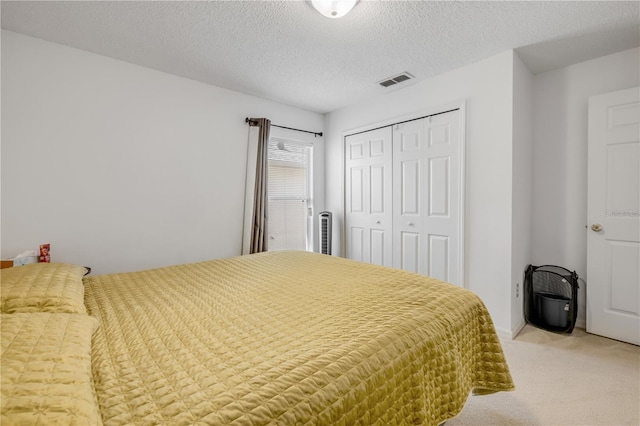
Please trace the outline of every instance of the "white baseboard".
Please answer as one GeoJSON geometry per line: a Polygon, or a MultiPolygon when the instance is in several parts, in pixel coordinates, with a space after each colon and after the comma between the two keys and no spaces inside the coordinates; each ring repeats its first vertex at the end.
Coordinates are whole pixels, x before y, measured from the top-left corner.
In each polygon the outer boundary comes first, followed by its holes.
{"type": "Polygon", "coordinates": [[[520,332],[526,324],[525,320],[521,319],[519,323],[512,329],[508,329],[499,327],[496,327],[496,331],[499,337],[503,339],[513,340],[520,332]]]}
{"type": "Polygon", "coordinates": [[[526,323],[526,322],[523,317],[518,324],[511,330],[511,339],[515,339],[515,338],[522,330],[525,327],[526,323]]]}
{"type": "MultiPolygon", "coordinates": [[[[496,327],[496,331],[498,335],[501,339],[514,340],[526,325],[526,321],[522,318],[521,321],[511,330],[503,328],[496,327]]],[[[586,320],[577,319],[576,321],[575,328],[579,328],[585,330],[586,330],[586,320]]]]}

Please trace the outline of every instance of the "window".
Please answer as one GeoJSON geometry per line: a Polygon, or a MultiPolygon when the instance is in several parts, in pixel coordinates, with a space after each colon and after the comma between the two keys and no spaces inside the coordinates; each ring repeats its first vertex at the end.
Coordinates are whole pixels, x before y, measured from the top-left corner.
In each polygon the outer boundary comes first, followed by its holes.
{"type": "Polygon", "coordinates": [[[268,230],[269,236],[268,247],[269,251],[284,250],[312,250],[311,226],[312,214],[311,181],[312,147],[291,141],[271,137],[268,149],[268,230]]]}

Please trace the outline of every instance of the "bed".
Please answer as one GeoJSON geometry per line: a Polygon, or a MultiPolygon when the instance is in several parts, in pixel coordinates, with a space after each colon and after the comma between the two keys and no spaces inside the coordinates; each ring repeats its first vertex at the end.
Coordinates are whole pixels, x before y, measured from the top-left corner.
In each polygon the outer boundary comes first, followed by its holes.
{"type": "Polygon", "coordinates": [[[38,264],[2,270],[2,424],[98,424],[113,425],[190,424],[285,425],[419,424],[436,425],[458,415],[469,395],[512,390],[514,385],[490,316],[480,299],[470,291],[427,277],[330,256],[304,252],[271,252],[135,272],[83,277],[84,267],[62,264],[38,264]]]}

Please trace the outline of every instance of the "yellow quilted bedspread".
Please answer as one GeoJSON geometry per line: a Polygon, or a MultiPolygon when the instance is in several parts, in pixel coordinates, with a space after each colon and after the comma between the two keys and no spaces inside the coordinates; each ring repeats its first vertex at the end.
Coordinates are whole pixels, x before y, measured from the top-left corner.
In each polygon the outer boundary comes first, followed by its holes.
{"type": "Polygon", "coordinates": [[[102,322],[93,337],[92,368],[99,405],[105,425],[142,424],[281,424],[285,425],[418,424],[435,425],[459,413],[471,391],[513,390],[512,380],[490,317],[479,298],[467,290],[418,275],[318,254],[299,252],[275,252],[132,273],[85,277],[87,309],[102,322]]]}
{"type": "Polygon", "coordinates": [[[95,400],[91,378],[91,336],[97,325],[95,319],[83,314],[37,312],[37,313],[0,314],[1,341],[0,398],[1,403],[0,422],[1,426],[24,425],[72,425],[83,426],[100,424],[100,417],[95,400]]]}

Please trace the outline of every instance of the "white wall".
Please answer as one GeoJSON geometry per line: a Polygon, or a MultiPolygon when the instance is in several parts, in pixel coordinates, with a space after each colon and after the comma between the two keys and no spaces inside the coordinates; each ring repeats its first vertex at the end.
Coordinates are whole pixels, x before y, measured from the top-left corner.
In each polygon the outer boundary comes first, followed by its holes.
{"type": "Polygon", "coordinates": [[[589,96],[633,87],[640,85],[640,50],[636,48],[534,76],[534,125],[533,174],[534,178],[533,201],[532,263],[537,265],[548,264],[560,265],[577,272],[582,281],[579,296],[578,326],[585,327],[585,296],[588,289],[586,248],[587,186],[587,108],[589,96]]]}
{"type": "MultiPolygon", "coordinates": [[[[96,273],[133,270],[235,255],[241,253],[246,156],[248,128],[244,121],[246,116],[270,118],[275,124],[323,132],[324,119],[322,115],[170,75],[120,61],[2,30],[2,67],[1,256],[6,258],[44,243],[52,243],[52,260],[91,266],[96,273]]],[[[316,152],[317,212],[324,207],[323,145],[319,142],[316,152]]]]}
{"type": "Polygon", "coordinates": [[[512,248],[511,271],[511,328],[513,337],[524,326],[523,307],[523,274],[525,269],[531,262],[532,230],[533,168],[533,76],[517,55],[514,55],[513,70],[513,160],[512,175],[513,186],[512,213],[512,248]]]}
{"type": "Polygon", "coordinates": [[[480,296],[487,306],[498,329],[506,333],[511,334],[511,278],[512,143],[513,133],[512,126],[513,52],[509,51],[493,57],[367,101],[328,114],[326,120],[326,195],[327,207],[338,219],[334,226],[334,253],[342,253],[341,240],[343,205],[343,133],[351,129],[359,128],[413,113],[417,113],[456,101],[466,100],[466,135],[465,278],[465,286],[480,296]]]}

